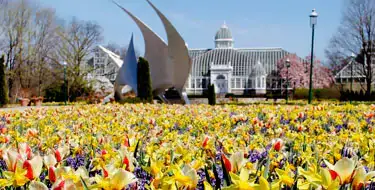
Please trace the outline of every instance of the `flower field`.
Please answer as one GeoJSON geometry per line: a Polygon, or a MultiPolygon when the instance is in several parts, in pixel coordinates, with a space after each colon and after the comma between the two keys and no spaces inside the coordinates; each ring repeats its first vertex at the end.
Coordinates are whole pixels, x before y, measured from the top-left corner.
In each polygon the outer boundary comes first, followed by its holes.
{"type": "Polygon", "coordinates": [[[375,183],[371,180],[375,175],[375,142],[374,138],[375,106],[365,105],[354,106],[350,105],[290,106],[257,105],[249,106],[224,106],[192,105],[188,106],[172,105],[115,104],[103,106],[83,105],[53,109],[30,109],[23,112],[0,112],[0,189],[52,189],[56,190],[71,189],[165,189],[301,189],[375,189],[375,183]]]}

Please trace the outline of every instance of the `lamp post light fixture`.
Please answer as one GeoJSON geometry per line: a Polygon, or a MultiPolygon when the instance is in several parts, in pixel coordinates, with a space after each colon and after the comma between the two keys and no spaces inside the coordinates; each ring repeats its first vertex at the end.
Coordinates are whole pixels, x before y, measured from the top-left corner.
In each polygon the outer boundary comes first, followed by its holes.
{"type": "Polygon", "coordinates": [[[67,63],[65,62],[63,62],[64,72],[64,103],[66,107],[67,103],[67,88],[68,90],[67,86],[66,75],[66,71],[67,63]]]}
{"type": "Polygon", "coordinates": [[[311,104],[312,100],[312,93],[313,83],[312,79],[313,73],[314,53],[314,43],[315,27],[317,23],[317,20],[318,14],[315,9],[313,9],[311,14],[310,15],[310,23],[312,30],[312,36],[311,53],[310,71],[310,75],[309,92],[309,96],[308,103],[311,104]]]}
{"type": "Polygon", "coordinates": [[[356,55],[353,53],[351,55],[351,77],[350,92],[350,103],[352,103],[353,95],[352,96],[353,92],[353,63],[354,65],[356,55]]]}
{"type": "Polygon", "coordinates": [[[286,61],[287,72],[287,76],[286,89],[286,104],[288,104],[288,95],[289,81],[289,73],[290,61],[288,57],[286,61]]]}

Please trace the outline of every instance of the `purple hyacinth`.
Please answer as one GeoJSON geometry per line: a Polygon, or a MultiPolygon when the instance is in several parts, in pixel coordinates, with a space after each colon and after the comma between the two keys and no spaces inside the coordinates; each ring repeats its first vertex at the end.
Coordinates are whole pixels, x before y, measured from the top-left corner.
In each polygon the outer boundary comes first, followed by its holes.
{"type": "Polygon", "coordinates": [[[364,168],[367,174],[369,172],[369,168],[366,166],[364,166],[364,168]]]}
{"type": "Polygon", "coordinates": [[[205,171],[202,169],[201,169],[197,171],[197,175],[199,176],[199,180],[197,186],[196,190],[197,189],[200,190],[204,190],[204,184],[203,184],[206,179],[205,171]]]}
{"type": "Polygon", "coordinates": [[[2,171],[7,171],[8,169],[6,163],[3,159],[0,159],[0,167],[2,171]]]}
{"type": "Polygon", "coordinates": [[[321,162],[320,166],[323,168],[326,168],[328,166],[324,163],[326,162],[321,162]]]}
{"type": "Polygon", "coordinates": [[[268,144],[266,147],[267,152],[268,151],[272,148],[272,144],[268,144]]]}
{"type": "MultiPolygon", "coordinates": [[[[224,183],[224,176],[223,169],[220,167],[222,166],[216,165],[216,171],[221,182],[220,186],[223,187],[224,183]]],[[[215,183],[212,185],[215,186],[215,183]]]]}
{"type": "Polygon", "coordinates": [[[76,171],[79,167],[84,166],[85,166],[85,156],[83,155],[77,154],[75,157],[71,156],[69,156],[66,160],[67,165],[75,169],[76,171]]]}
{"type": "Polygon", "coordinates": [[[221,160],[222,154],[220,151],[218,151],[215,156],[216,160],[221,160]]]}
{"type": "Polygon", "coordinates": [[[264,159],[268,157],[268,150],[265,151],[261,153],[261,158],[264,159]]]}
{"type": "Polygon", "coordinates": [[[140,167],[136,167],[134,170],[134,174],[137,178],[138,179],[137,184],[137,189],[142,190],[144,190],[146,185],[150,185],[153,178],[151,174],[147,173],[144,169],[140,167]]]}
{"type": "Polygon", "coordinates": [[[48,172],[42,172],[39,177],[41,181],[44,181],[46,177],[47,173],[48,172]]]}
{"type": "Polygon", "coordinates": [[[370,181],[372,182],[368,185],[366,185],[365,190],[375,190],[375,182],[374,181],[370,181]]]}
{"type": "Polygon", "coordinates": [[[237,114],[233,112],[232,111],[229,115],[229,117],[231,117],[237,114]]]}
{"type": "Polygon", "coordinates": [[[221,143],[217,143],[215,147],[216,151],[221,151],[222,149],[223,148],[221,143]]]}
{"type": "Polygon", "coordinates": [[[335,127],[336,131],[336,132],[340,132],[343,127],[342,125],[338,125],[335,127]]]}
{"type": "Polygon", "coordinates": [[[94,167],[94,166],[90,164],[88,169],[89,173],[89,177],[93,177],[97,175],[100,175],[101,173],[101,171],[99,170],[92,171],[94,167]]]}
{"type": "Polygon", "coordinates": [[[262,157],[259,151],[255,150],[253,150],[249,152],[249,160],[251,163],[255,163],[256,162],[262,157]]]}
{"type": "Polygon", "coordinates": [[[349,147],[344,147],[341,151],[342,158],[343,157],[352,158],[354,155],[355,154],[353,149],[349,147]]]}
{"type": "Polygon", "coordinates": [[[266,127],[262,127],[260,131],[260,132],[264,134],[265,133],[267,132],[267,128],[266,127]]]}

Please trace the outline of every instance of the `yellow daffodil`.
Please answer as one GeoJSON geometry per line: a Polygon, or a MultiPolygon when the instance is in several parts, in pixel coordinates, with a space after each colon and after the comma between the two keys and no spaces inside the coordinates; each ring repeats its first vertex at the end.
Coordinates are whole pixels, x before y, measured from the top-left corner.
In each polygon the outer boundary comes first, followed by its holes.
{"type": "Polygon", "coordinates": [[[283,185],[287,185],[288,187],[292,187],[293,183],[294,185],[294,180],[292,174],[292,173],[288,167],[286,170],[283,170],[276,168],[276,170],[275,170],[279,178],[279,179],[272,183],[273,188],[276,187],[281,187],[283,185]]]}
{"type": "Polygon", "coordinates": [[[29,180],[26,176],[27,172],[28,171],[19,167],[16,167],[15,171],[13,172],[8,171],[4,171],[4,175],[7,181],[6,183],[4,180],[3,184],[8,185],[10,184],[16,187],[22,186],[28,182],[29,180]]]}
{"type": "MultiPolygon", "coordinates": [[[[338,177],[336,177],[332,176],[329,170],[322,167],[319,173],[314,165],[311,165],[306,172],[303,168],[299,167],[298,170],[301,175],[305,177],[308,183],[308,188],[310,188],[310,186],[314,188],[319,188],[323,187],[325,189],[330,190],[334,190],[340,187],[340,181],[338,177]]],[[[301,189],[305,189],[307,187],[307,183],[301,183],[303,184],[299,184],[299,188],[301,189]]]]}

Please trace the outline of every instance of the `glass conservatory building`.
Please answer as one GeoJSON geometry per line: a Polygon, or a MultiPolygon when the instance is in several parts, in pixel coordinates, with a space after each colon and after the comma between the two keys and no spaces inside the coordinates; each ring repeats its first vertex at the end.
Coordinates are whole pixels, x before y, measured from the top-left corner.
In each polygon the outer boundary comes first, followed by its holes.
{"type": "Polygon", "coordinates": [[[91,77],[99,77],[103,76],[107,78],[108,78],[113,84],[116,78],[118,69],[120,68],[123,62],[120,57],[120,56],[107,49],[102,46],[97,46],[93,51],[93,53],[92,58],[88,61],[88,65],[92,68],[92,72],[90,74],[91,77]]]}
{"type": "MultiPolygon", "coordinates": [[[[209,84],[214,84],[216,93],[219,94],[226,94],[231,93],[239,95],[246,94],[265,94],[267,90],[274,90],[281,89],[282,80],[277,76],[277,62],[290,53],[280,48],[235,48],[233,38],[230,30],[225,23],[217,32],[214,39],[215,45],[215,49],[190,49],[189,54],[192,60],[192,68],[189,77],[185,85],[185,90],[188,95],[202,95],[208,88],[209,84]]],[[[101,46],[99,46],[95,51],[91,64],[94,68],[94,75],[98,75],[105,76],[114,82],[117,71],[123,63],[119,56],[101,46]]]]}
{"type": "Polygon", "coordinates": [[[215,36],[215,49],[190,49],[189,52],[193,63],[192,70],[186,85],[186,90],[189,95],[200,95],[207,89],[209,84],[214,84],[215,86],[216,93],[221,94],[233,93],[238,95],[250,93],[261,94],[265,94],[267,90],[281,89],[281,81],[277,74],[277,62],[290,53],[280,48],[234,48],[234,41],[230,30],[225,23],[217,32],[215,36]]]}

